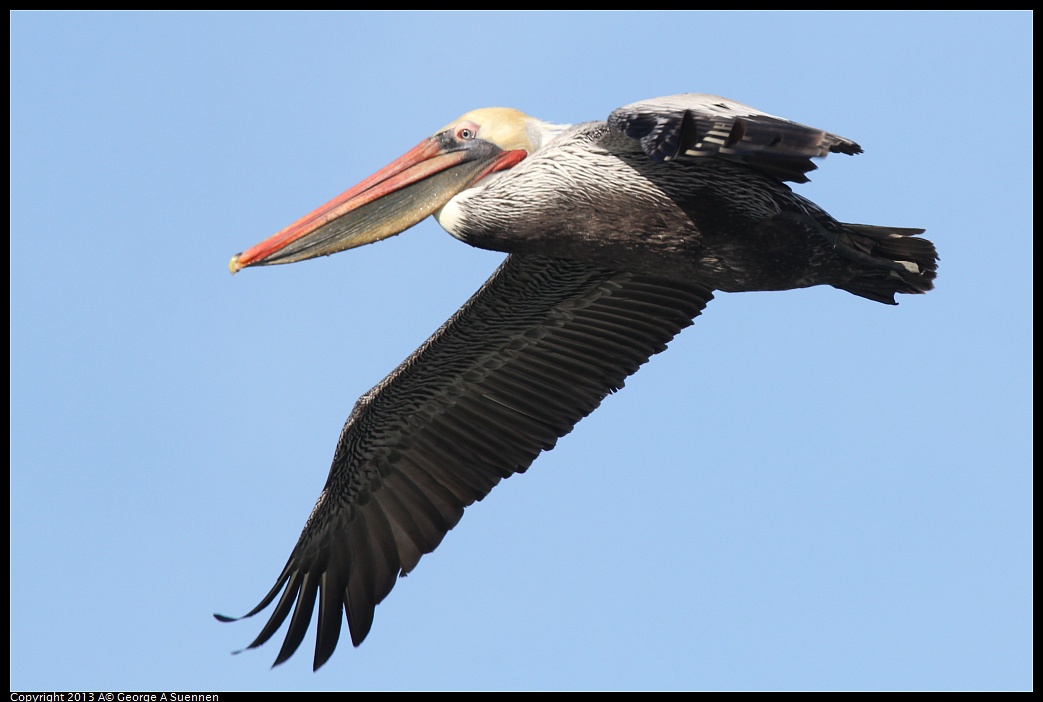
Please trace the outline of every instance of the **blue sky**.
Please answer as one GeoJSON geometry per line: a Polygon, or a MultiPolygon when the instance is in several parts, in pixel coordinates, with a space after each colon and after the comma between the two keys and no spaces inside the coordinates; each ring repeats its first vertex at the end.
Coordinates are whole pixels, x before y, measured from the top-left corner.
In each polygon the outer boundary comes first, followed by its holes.
{"type": "Polygon", "coordinates": [[[270,14],[12,13],[11,19],[11,686],[13,690],[637,689],[1029,689],[1032,685],[1032,14],[1024,13],[527,13],[270,14]],[[291,661],[270,671],[278,645],[230,656],[254,638],[263,620],[220,625],[210,613],[242,614],[274,583],[326,478],[338,432],[354,402],[438,327],[488,276],[503,256],[464,247],[430,220],[392,240],[328,258],[228,276],[227,260],[371,173],[450,120],[475,107],[506,105],[555,123],[603,119],[620,104],[681,92],[712,92],[857,140],[864,155],[828,158],[799,191],[844,221],[925,228],[942,255],[937,291],[888,308],[832,289],[717,296],[700,319],[525,474],[501,483],[378,608],[372,634],[358,650],[345,641],[323,670],[310,672],[312,635],[291,661]]]}

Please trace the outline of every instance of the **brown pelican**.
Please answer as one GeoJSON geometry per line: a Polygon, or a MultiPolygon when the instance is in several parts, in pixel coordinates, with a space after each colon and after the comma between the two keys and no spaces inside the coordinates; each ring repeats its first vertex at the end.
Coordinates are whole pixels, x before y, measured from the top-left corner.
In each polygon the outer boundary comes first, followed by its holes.
{"type": "Polygon", "coordinates": [[[278,601],[270,618],[248,649],[262,645],[289,616],[289,628],[275,664],[285,661],[302,643],[318,599],[315,669],[327,661],[338,643],[343,610],[356,647],[370,631],[375,607],[458,522],[465,507],[482,498],[501,480],[525,469],[700,314],[715,290],[733,292],[829,285],[878,302],[894,304],[894,293],[923,293],[932,288],[938,254],[920,230],[842,223],[791,190],[784,181],[805,182],[814,157],[862,152],[856,142],[711,95],[687,94],[638,102],[615,110],[606,120],[570,126],[545,123],[510,108],[479,109],[463,115],[372,176],[265,241],[232,258],[230,269],[290,262],[333,253],[398,234],[432,214],[455,239],[510,255],[476,294],[420,348],[357,402],[341,433],[326,484],[276,584],[247,617],[278,601]]]}

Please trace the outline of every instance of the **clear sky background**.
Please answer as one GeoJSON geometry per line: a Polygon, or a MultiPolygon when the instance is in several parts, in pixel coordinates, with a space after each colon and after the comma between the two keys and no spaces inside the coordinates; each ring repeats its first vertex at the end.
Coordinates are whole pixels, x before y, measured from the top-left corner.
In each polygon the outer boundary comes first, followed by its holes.
{"type": "Polygon", "coordinates": [[[1023,13],[523,13],[11,14],[11,688],[23,690],[454,689],[1028,689],[1032,687],[1032,19],[1023,13]],[[345,637],[332,661],[311,673],[312,632],[294,659],[271,671],[279,642],[232,657],[257,634],[264,619],[221,625],[210,613],[243,614],[269,590],[324,484],[339,430],[355,401],[436,329],[491,273],[503,256],[463,246],[429,221],[387,242],[323,259],[228,275],[227,260],[376,170],[455,117],[475,107],[508,105],[553,123],[602,119],[623,103],[682,92],[710,92],[855,139],[866,149],[859,157],[831,156],[799,191],[844,221],[925,228],[942,255],[937,291],[887,307],[831,289],[717,296],[702,317],[527,472],[501,483],[377,609],[373,632],[358,650],[345,637]]]}

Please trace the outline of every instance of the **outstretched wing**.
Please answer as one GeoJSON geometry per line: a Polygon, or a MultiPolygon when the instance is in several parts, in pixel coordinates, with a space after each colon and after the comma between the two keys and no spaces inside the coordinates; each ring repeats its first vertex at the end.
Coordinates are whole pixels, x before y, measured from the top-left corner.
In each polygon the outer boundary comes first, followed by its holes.
{"type": "Polygon", "coordinates": [[[716,156],[742,161],[783,181],[807,182],[806,172],[817,168],[810,158],[826,156],[831,153],[859,154],[863,149],[856,143],[843,137],[765,113],[743,104],[719,96],[703,94],[682,94],[638,102],[613,110],[607,121],[611,128],[640,141],[642,148],[649,157],[658,162],[679,158],[716,156]]]}
{"type": "Polygon", "coordinates": [[[346,614],[353,644],[359,645],[369,632],[375,607],[391,590],[397,577],[412,570],[422,555],[431,552],[461,517],[465,507],[484,497],[501,479],[526,470],[541,451],[548,450],[654,354],[698,315],[713,295],[700,285],[680,285],[629,273],[609,271],[578,262],[535,256],[512,255],[457,313],[397,369],[358,401],[342,432],[325,487],[277,583],[247,617],[259,613],[279,598],[271,617],[248,649],[262,645],[289,616],[290,622],[276,665],[290,657],[302,643],[318,599],[318,623],[314,662],[316,670],[333,654],[340,634],[342,611],[346,614]]]}

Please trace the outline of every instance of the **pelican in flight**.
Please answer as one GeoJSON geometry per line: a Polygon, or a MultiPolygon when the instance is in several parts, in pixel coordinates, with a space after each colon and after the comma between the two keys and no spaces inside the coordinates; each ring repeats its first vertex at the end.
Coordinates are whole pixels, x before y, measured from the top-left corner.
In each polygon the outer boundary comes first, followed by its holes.
{"type": "Polygon", "coordinates": [[[880,303],[894,304],[895,293],[920,294],[932,289],[939,257],[920,229],[841,223],[785,184],[806,182],[814,157],[862,152],[856,142],[712,95],[686,94],[637,102],[613,111],[606,120],[573,125],[550,124],[508,108],[479,109],[463,115],[369,178],[264,241],[231,258],[230,269],[294,262],[367,244],[400,233],[431,215],[454,237],[470,245],[510,254],[484,285],[413,354],[357,402],[340,435],[327,482],[275,585],[246,617],[276,606],[250,649],[264,644],[289,616],[289,626],[275,665],[286,661],[300,646],[319,602],[313,668],[318,669],[334,652],[345,615],[353,644],[358,647],[371,629],[375,607],[459,521],[466,507],[483,498],[502,479],[523,471],[699,315],[715,292],[764,291],[828,285],[880,303]]]}

